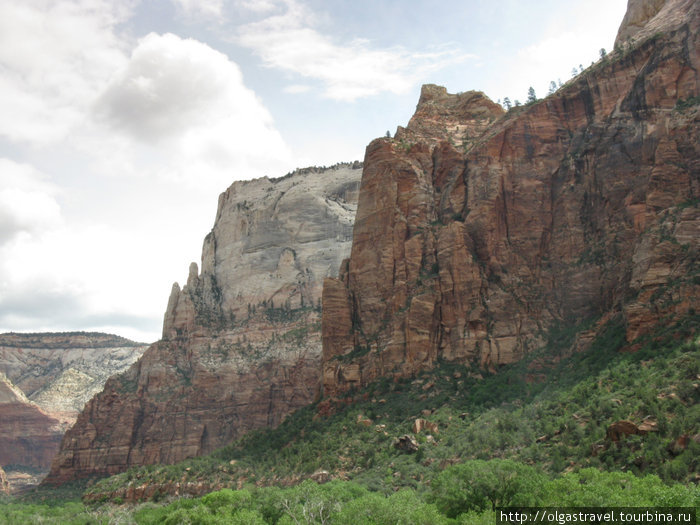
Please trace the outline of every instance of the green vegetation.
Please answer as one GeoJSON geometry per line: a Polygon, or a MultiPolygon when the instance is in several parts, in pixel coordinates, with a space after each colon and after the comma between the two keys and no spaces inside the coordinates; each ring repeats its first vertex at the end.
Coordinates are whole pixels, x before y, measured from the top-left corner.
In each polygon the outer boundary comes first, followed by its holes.
{"type": "Polygon", "coordinates": [[[548,480],[535,468],[510,460],[495,459],[490,461],[473,460],[449,467],[435,477],[431,485],[430,499],[436,503],[440,511],[452,518],[473,510],[481,512],[495,509],[500,506],[534,506],[542,501],[542,486],[548,480]]]}
{"type": "Polygon", "coordinates": [[[402,140],[398,143],[397,147],[406,152],[410,152],[412,147],[414,146],[414,143],[402,140]]]}
{"type": "Polygon", "coordinates": [[[291,308],[288,303],[280,307],[267,307],[264,311],[266,318],[270,323],[277,324],[289,323],[297,321],[310,312],[317,311],[314,307],[310,306],[295,308],[291,308]]]}
{"type": "Polygon", "coordinates": [[[675,109],[680,112],[684,111],[700,104],[700,95],[695,97],[689,97],[686,99],[679,99],[675,105],[675,109]]]}
{"type": "Polygon", "coordinates": [[[536,102],[537,102],[538,98],[537,99],[536,93],[533,87],[531,85],[528,90],[527,100],[527,104],[532,104],[536,102]]]}
{"type": "Polygon", "coordinates": [[[576,473],[568,473],[551,480],[535,469],[510,460],[480,461],[476,460],[449,467],[438,476],[425,496],[415,490],[405,488],[387,495],[371,491],[357,482],[336,480],[321,485],[309,479],[293,487],[253,487],[236,490],[224,489],[210,493],[200,498],[181,498],[164,505],[149,502],[130,507],[119,505],[85,506],[77,502],[68,502],[58,506],[9,504],[0,506],[0,521],[9,524],[39,523],[69,525],[126,523],[144,525],[208,524],[277,525],[334,523],[343,525],[366,524],[378,525],[411,524],[439,525],[495,522],[495,509],[500,505],[589,507],[598,506],[621,506],[692,507],[700,506],[700,489],[677,484],[669,486],[653,475],[638,477],[628,474],[604,472],[589,468],[576,473]]]}
{"type": "Polygon", "coordinates": [[[588,506],[611,505],[699,506],[700,492],[693,483],[700,468],[700,445],[691,438],[700,433],[698,315],[693,312],[676,323],[661,321],[662,329],[644,339],[636,353],[623,352],[625,325],[620,317],[609,319],[586,351],[565,357],[580,331],[592,328],[595,322],[557,324],[546,331],[546,344],[526,360],[493,373],[445,363],[419,377],[396,381],[384,378],[364,390],[349,394],[352,401],[310,406],[289,417],[278,428],[254,432],[208,456],[173,465],[141,467],[100,481],[85,491],[88,507],[72,501],[57,506],[11,503],[0,506],[0,523],[29,523],[16,516],[47,516],[43,523],[107,523],[123,514],[125,523],[494,523],[493,509],[500,505],[553,505],[588,506]],[[621,420],[653,422],[654,429],[645,434],[624,436],[616,443],[605,437],[610,424],[621,420]],[[413,422],[420,417],[438,425],[438,432],[417,432],[418,452],[408,453],[394,447],[394,438],[413,432],[413,422]],[[230,487],[199,498],[180,498],[165,504],[176,483],[186,486],[230,487]],[[127,487],[147,486],[163,487],[153,493],[153,501],[133,506],[124,505],[127,487]],[[308,479],[321,468],[339,480],[321,485],[308,479]],[[684,435],[683,446],[674,446],[684,435]],[[330,409],[332,416],[319,417],[330,409]]]}

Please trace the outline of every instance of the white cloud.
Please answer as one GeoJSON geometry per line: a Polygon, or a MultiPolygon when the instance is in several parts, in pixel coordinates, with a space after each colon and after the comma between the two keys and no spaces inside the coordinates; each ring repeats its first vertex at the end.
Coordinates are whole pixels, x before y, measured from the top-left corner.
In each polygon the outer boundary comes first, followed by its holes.
{"type": "Polygon", "coordinates": [[[175,4],[187,14],[190,15],[197,14],[209,17],[221,17],[223,13],[223,0],[173,0],[175,4]]]}
{"type": "Polygon", "coordinates": [[[287,85],[284,89],[283,87],[283,92],[291,94],[297,94],[309,92],[311,90],[311,86],[308,85],[298,84],[287,85]]]}
{"type": "Polygon", "coordinates": [[[61,223],[53,227],[29,234],[21,234],[0,246],[0,332],[8,330],[90,330],[109,331],[145,340],[155,340],[158,334],[170,283],[180,272],[161,278],[162,273],[174,272],[173,265],[156,258],[152,253],[165,253],[167,249],[162,240],[147,236],[135,238],[133,231],[122,229],[120,225],[61,223]],[[152,281],[160,281],[158,285],[154,291],[152,281]]]}
{"type": "Polygon", "coordinates": [[[223,54],[200,42],[170,34],[160,35],[151,33],[139,41],[127,65],[113,80],[95,106],[96,116],[109,128],[113,128],[132,141],[131,146],[121,143],[120,155],[151,157],[146,170],[161,177],[199,184],[207,181],[221,189],[233,179],[253,178],[287,166],[290,156],[289,150],[275,127],[271,115],[252,90],[245,87],[239,67],[223,54]],[[131,154],[122,150],[131,147],[131,154]]]}
{"type": "Polygon", "coordinates": [[[0,245],[10,241],[20,234],[34,234],[57,227],[62,223],[60,207],[55,198],[56,188],[47,182],[44,176],[31,166],[0,158],[0,245]]]}
{"type": "MultiPolygon", "coordinates": [[[[134,50],[128,64],[114,79],[97,103],[97,108],[107,120],[141,140],[152,142],[181,134],[184,130],[198,125],[215,113],[212,103],[217,104],[229,95],[225,92],[230,88],[241,89],[242,78],[239,68],[222,54],[195,40],[184,40],[173,34],[160,35],[152,33],[142,39],[134,50]]],[[[239,113],[246,100],[231,109],[239,113]]],[[[249,99],[253,93],[245,93],[249,99]]]]}
{"type": "Polygon", "coordinates": [[[451,50],[440,50],[433,52],[413,53],[399,46],[383,49],[373,49],[369,40],[357,39],[341,44],[334,43],[332,39],[313,29],[314,17],[303,5],[293,0],[283,0],[284,12],[244,26],[240,29],[237,40],[242,45],[251,49],[260,56],[268,67],[290,71],[307,78],[318,79],[325,84],[325,96],[332,99],[349,101],[383,92],[400,94],[408,92],[415,84],[427,78],[429,73],[473,56],[451,50]]]}
{"type": "Polygon", "coordinates": [[[273,0],[236,0],[235,5],[240,8],[257,13],[264,13],[272,11],[276,9],[277,3],[273,0]]]}
{"type": "Polygon", "coordinates": [[[533,86],[540,98],[547,94],[550,81],[568,81],[572,76],[572,69],[581,65],[586,68],[599,58],[599,48],[604,47],[610,48],[625,10],[625,0],[591,0],[588,2],[569,6],[560,13],[559,17],[551,20],[548,28],[535,43],[517,51],[511,63],[504,67],[501,78],[496,85],[489,87],[490,91],[498,96],[509,96],[511,100],[518,99],[522,102],[526,99],[528,87],[533,86]]]}
{"type": "Polygon", "coordinates": [[[151,34],[134,43],[117,33],[118,24],[129,14],[122,1],[84,0],[0,2],[0,143],[9,158],[26,158],[51,176],[45,176],[29,164],[0,158],[0,330],[107,330],[142,340],[157,338],[172,281],[185,277],[188,262],[199,258],[200,242],[212,224],[218,194],[234,180],[288,172],[289,150],[275,128],[272,117],[253,91],[245,86],[238,65],[205,44],[171,35],[151,34]]]}
{"type": "Polygon", "coordinates": [[[107,0],[79,0],[56,2],[49,0],[28,0],[22,2],[0,1],[0,114],[0,135],[12,140],[41,144],[61,139],[80,123],[95,96],[103,88],[115,68],[119,67],[124,59],[122,44],[113,32],[115,26],[128,15],[131,2],[111,2],[107,0]]]}

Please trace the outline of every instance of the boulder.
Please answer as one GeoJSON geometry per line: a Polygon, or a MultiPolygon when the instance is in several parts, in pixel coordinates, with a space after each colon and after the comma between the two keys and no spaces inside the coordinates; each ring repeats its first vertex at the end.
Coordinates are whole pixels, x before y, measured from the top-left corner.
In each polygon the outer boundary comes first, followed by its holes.
{"type": "Polygon", "coordinates": [[[419,449],[419,445],[414,436],[408,434],[395,438],[393,444],[394,448],[409,453],[415,452],[419,449]]]}
{"type": "Polygon", "coordinates": [[[419,419],[415,419],[413,426],[413,433],[417,434],[425,430],[433,434],[438,434],[438,424],[434,423],[422,418],[417,418],[419,419]]]}

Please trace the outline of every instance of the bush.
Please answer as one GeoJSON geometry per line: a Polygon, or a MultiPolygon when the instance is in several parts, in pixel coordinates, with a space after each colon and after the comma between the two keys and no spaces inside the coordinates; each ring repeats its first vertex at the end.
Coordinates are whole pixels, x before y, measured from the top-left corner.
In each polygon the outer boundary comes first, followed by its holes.
{"type": "Polygon", "coordinates": [[[233,511],[243,508],[247,508],[251,502],[251,494],[247,489],[239,490],[223,489],[204,496],[201,501],[203,505],[215,512],[225,509],[233,511]]]}
{"type": "Polygon", "coordinates": [[[668,486],[656,475],[649,475],[638,477],[630,473],[612,472],[602,472],[592,468],[588,468],[575,473],[570,473],[547,483],[544,490],[543,506],[569,506],[573,507],[620,506],[692,507],[700,505],[700,489],[695,486],[685,487],[679,484],[668,486]]]}
{"type": "Polygon", "coordinates": [[[347,503],[338,513],[333,516],[333,523],[341,525],[369,524],[376,525],[393,525],[399,523],[409,523],[417,525],[437,525],[449,523],[449,521],[445,516],[441,515],[435,505],[428,504],[422,501],[413,490],[404,489],[388,497],[375,493],[371,493],[347,503]]]}
{"type": "Polygon", "coordinates": [[[543,474],[531,467],[511,460],[494,459],[489,461],[474,460],[448,467],[435,478],[431,485],[431,501],[435,502],[439,510],[449,517],[453,518],[465,512],[492,510],[499,506],[535,506],[540,502],[539,488],[545,479],[543,474]]]}

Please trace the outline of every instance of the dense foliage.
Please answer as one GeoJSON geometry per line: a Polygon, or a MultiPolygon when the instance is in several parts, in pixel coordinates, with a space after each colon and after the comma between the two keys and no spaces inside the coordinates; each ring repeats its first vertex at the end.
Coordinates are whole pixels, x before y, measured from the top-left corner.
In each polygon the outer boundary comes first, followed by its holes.
{"type": "Polygon", "coordinates": [[[666,485],[655,475],[640,477],[631,474],[603,472],[591,468],[549,479],[541,472],[531,467],[509,460],[471,460],[446,469],[436,477],[429,492],[421,494],[412,489],[405,488],[387,495],[369,491],[366,487],[351,481],[332,481],[322,485],[310,480],[291,487],[246,488],[238,490],[224,489],[210,493],[200,498],[181,498],[169,504],[144,503],[131,508],[107,505],[92,509],[74,501],[55,506],[12,503],[0,506],[0,522],[11,524],[35,523],[76,525],[121,523],[145,525],[208,524],[259,525],[270,524],[285,525],[313,523],[394,525],[399,524],[433,525],[495,522],[494,511],[500,505],[589,507],[598,506],[700,507],[700,489],[679,484],[666,485]]]}

